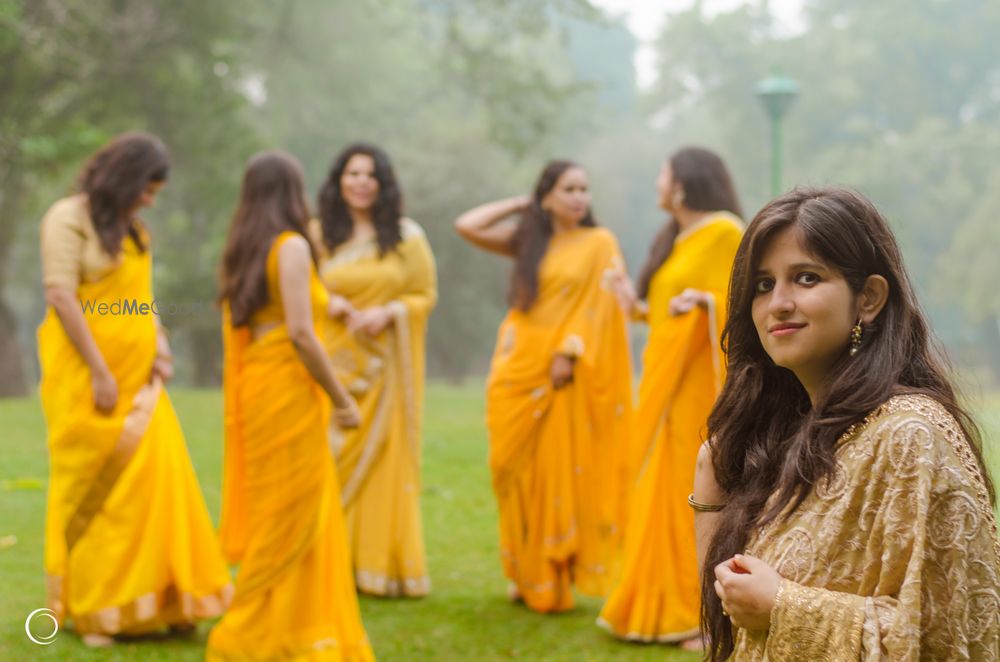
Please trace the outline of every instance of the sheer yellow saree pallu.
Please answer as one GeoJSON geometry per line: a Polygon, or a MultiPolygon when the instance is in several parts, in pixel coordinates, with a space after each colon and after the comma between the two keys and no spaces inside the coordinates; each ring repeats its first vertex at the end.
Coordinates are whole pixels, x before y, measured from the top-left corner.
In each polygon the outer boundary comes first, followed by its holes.
{"type": "Polygon", "coordinates": [[[610,277],[623,266],[614,236],[604,229],[579,229],[554,236],[539,271],[539,297],[528,312],[512,310],[501,325],[487,390],[487,420],[490,436],[490,463],[500,519],[500,547],[505,573],[529,608],[545,613],[573,608],[572,584],[587,594],[602,595],[609,589],[621,544],[622,483],[631,404],[630,365],[625,318],[609,286],[610,277]],[[550,375],[551,361],[558,351],[576,354],[573,383],[554,391],[550,375]]]}
{"type": "Polygon", "coordinates": [[[693,311],[681,317],[667,319],[651,332],[643,359],[645,369],[640,383],[639,404],[633,422],[635,450],[642,451],[631,497],[622,576],[602,610],[597,624],[617,636],[628,640],[670,642],[681,641],[699,634],[699,574],[695,555],[693,517],[686,500],[693,483],[694,464],[700,444],[699,438],[716,392],[717,379],[708,356],[710,336],[717,338],[718,329],[709,334],[709,315],[704,311],[693,311]]]}
{"type": "Polygon", "coordinates": [[[639,403],[632,426],[633,478],[622,576],[602,610],[597,623],[616,636],[629,640],[677,642],[699,634],[700,586],[696,556],[693,514],[685,499],[691,491],[698,450],[705,437],[708,417],[724,378],[725,361],[719,344],[727,313],[726,293],[732,262],[741,238],[742,224],[729,213],[714,214],[678,236],[671,256],[652,278],[649,295],[651,330],[643,356],[643,371],[639,391],[639,403]],[[707,308],[696,308],[680,316],[669,315],[669,301],[689,287],[711,294],[707,308]]]}
{"type": "Polygon", "coordinates": [[[109,634],[146,632],[167,625],[220,615],[231,593],[230,582],[174,410],[160,382],[149,379],[156,350],[156,325],[152,313],[131,312],[131,305],[152,303],[150,253],[140,253],[127,237],[119,265],[98,281],[80,284],[77,291],[91,333],[116,380],[120,395],[114,411],[105,416],[94,409],[90,371],[68,338],[55,312],[50,309],[38,332],[42,376],[40,392],[47,425],[50,460],[45,555],[50,607],[62,618],[71,618],[76,632],[109,634]]]}
{"type": "MultiPolygon", "coordinates": [[[[232,606],[210,634],[207,653],[208,660],[329,660],[360,661],[373,659],[360,618],[351,569],[335,470],[327,440],[328,400],[298,357],[282,323],[252,342],[248,327],[232,328],[226,311],[223,323],[225,356],[224,377],[226,451],[225,456],[222,531],[223,550],[229,562],[240,563],[232,606]]],[[[272,303],[278,307],[276,249],[272,249],[268,272],[272,303]]],[[[322,286],[315,280],[313,289],[322,293],[322,286]]],[[[321,305],[314,307],[314,314],[323,314],[321,305]]]]}
{"type": "Polygon", "coordinates": [[[358,401],[362,420],[358,429],[341,431],[332,425],[329,429],[341,486],[341,495],[357,586],[364,593],[386,596],[424,596],[430,591],[420,513],[421,415],[424,385],[424,357],[427,320],[437,298],[434,261],[422,229],[410,219],[402,219],[402,242],[391,252],[379,258],[375,239],[349,241],[321,262],[321,277],[328,290],[348,299],[357,310],[386,305],[392,313],[393,322],[375,338],[362,331],[351,333],[342,321],[326,325],[324,342],[339,379],[358,401]]]}

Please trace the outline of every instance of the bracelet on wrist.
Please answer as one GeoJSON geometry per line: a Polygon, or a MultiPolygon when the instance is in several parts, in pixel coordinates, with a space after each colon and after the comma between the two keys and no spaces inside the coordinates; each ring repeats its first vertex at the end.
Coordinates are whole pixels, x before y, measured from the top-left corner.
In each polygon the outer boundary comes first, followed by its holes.
{"type": "Polygon", "coordinates": [[[726,504],[706,504],[695,500],[692,492],[687,498],[688,505],[696,512],[719,512],[725,508],[726,504]]]}

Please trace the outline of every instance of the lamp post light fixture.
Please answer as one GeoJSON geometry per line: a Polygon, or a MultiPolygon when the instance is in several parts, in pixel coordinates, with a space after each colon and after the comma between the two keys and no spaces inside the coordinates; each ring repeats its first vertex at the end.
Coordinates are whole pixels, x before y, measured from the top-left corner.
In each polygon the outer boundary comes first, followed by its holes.
{"type": "Polygon", "coordinates": [[[774,74],[758,82],[755,87],[756,95],[760,98],[771,121],[772,129],[772,165],[771,182],[772,196],[776,197],[781,191],[781,119],[798,95],[799,89],[798,83],[794,79],[774,74]]]}

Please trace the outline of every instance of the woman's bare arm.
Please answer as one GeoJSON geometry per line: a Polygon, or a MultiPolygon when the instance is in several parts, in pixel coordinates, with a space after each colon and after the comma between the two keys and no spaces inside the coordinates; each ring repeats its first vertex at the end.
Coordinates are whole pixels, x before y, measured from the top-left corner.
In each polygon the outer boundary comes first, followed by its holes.
{"type": "MultiPolygon", "coordinates": [[[[710,445],[707,441],[702,444],[697,457],[693,493],[694,500],[700,503],[716,505],[725,503],[725,495],[716,481],[712,461],[712,453],[710,445]]],[[[716,512],[700,512],[696,510],[695,516],[696,549],[699,572],[703,567],[708,547],[715,533],[720,514],[716,512]]]]}
{"type": "Polygon", "coordinates": [[[484,250],[509,257],[513,255],[511,242],[518,225],[515,219],[506,220],[511,216],[522,211],[532,200],[531,196],[519,196],[483,204],[464,213],[456,219],[454,226],[457,232],[465,239],[474,245],[484,250]]]}
{"type": "MultiPolygon", "coordinates": [[[[287,331],[298,355],[311,375],[329,396],[338,410],[345,411],[352,408],[356,411],[356,403],[336,378],[331,364],[315,332],[310,295],[310,264],[311,256],[308,241],[303,237],[294,237],[281,244],[278,254],[279,283],[282,297],[287,331]]],[[[337,421],[346,427],[351,427],[345,422],[337,421]]]]}

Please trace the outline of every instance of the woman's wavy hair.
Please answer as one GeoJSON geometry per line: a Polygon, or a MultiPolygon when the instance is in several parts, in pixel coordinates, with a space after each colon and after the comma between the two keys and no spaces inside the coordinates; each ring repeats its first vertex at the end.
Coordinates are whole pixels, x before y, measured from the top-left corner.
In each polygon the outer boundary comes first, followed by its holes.
{"type": "MultiPolygon", "coordinates": [[[[684,193],[684,205],[692,210],[703,212],[726,211],[742,218],[742,209],[730,174],[723,160],[715,153],[702,147],[686,147],[675,152],[668,160],[674,182],[679,183],[684,193]]],[[[637,282],[637,293],[640,299],[646,299],[652,277],[670,255],[680,230],[675,219],[670,218],[654,238],[646,261],[641,269],[637,282]]]]}
{"type": "Polygon", "coordinates": [[[841,434],[891,397],[901,393],[925,394],[943,405],[956,419],[968,438],[994,503],[995,493],[983,460],[979,428],[959,404],[948,376],[948,365],[931,334],[904,267],[902,255],[887,223],[868,199],[853,191],[840,188],[800,188],[769,202],[750,223],[736,255],[730,286],[729,315],[723,337],[729,375],[707,423],[716,479],[728,498],[702,568],[702,623],[709,645],[705,656],[713,662],[729,658],[734,648],[733,629],[714,590],[714,566],[745,550],[751,532],[798,507],[820,481],[835,468],[835,445],[841,434]],[[764,252],[779,233],[793,228],[805,249],[819,261],[843,276],[852,292],[860,293],[869,275],[882,275],[889,283],[888,301],[875,320],[864,327],[859,354],[851,358],[845,336],[843,354],[829,372],[824,393],[813,403],[791,370],[776,366],[762,347],[751,313],[755,292],[755,276],[764,252]]]}
{"type": "Polygon", "coordinates": [[[353,231],[353,222],[341,191],[341,178],[351,157],[360,154],[370,156],[374,163],[374,175],[379,185],[378,195],[372,207],[371,213],[380,257],[394,250],[402,240],[401,222],[403,205],[402,195],[390,160],[386,152],[375,145],[363,142],[356,142],[343,149],[335,159],[328,175],[320,190],[318,197],[319,212],[324,244],[330,252],[349,239],[353,231]]]}
{"type": "Polygon", "coordinates": [[[149,184],[167,181],[170,165],[168,149],[160,139],[148,133],[128,132],[117,136],[93,154],[79,176],[78,189],[87,196],[91,219],[102,247],[108,255],[115,257],[119,254],[125,235],[130,236],[141,253],[146,249],[135,214],[138,201],[149,184]]]}
{"type": "MultiPolygon", "coordinates": [[[[300,163],[293,156],[281,151],[266,151],[253,156],[248,163],[243,179],[239,202],[231,222],[222,261],[220,277],[220,302],[228,302],[233,326],[246,326],[254,313],[268,303],[267,259],[274,241],[282,232],[293,231],[307,238],[307,224],[310,214],[305,195],[304,180],[300,163]]],[[[312,259],[316,262],[315,251],[312,259]]]]}
{"type": "MultiPolygon", "coordinates": [[[[553,225],[551,217],[541,206],[542,200],[556,185],[558,181],[565,172],[573,168],[581,168],[577,163],[567,160],[553,160],[546,165],[536,183],[531,204],[522,212],[518,226],[511,240],[511,248],[514,255],[514,267],[511,278],[508,296],[508,305],[526,312],[537,299],[539,283],[539,268],[553,233],[553,225]]],[[[586,215],[579,224],[583,227],[594,227],[598,224],[589,208],[586,215]]]]}

